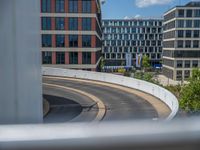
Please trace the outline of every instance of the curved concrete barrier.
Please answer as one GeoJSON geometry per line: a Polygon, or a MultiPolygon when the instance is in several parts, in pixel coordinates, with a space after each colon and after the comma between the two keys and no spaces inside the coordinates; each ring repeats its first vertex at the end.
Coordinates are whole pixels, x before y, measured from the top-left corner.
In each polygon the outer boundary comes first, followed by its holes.
{"type": "Polygon", "coordinates": [[[142,91],[152,95],[158,98],[162,101],[171,109],[171,113],[170,114],[167,118],[167,120],[170,120],[174,118],[174,117],[177,113],[179,108],[179,104],[177,99],[172,93],[165,89],[157,85],[144,81],[132,78],[121,76],[105,73],[94,72],[78,70],[63,69],[57,68],[43,67],[42,70],[42,74],[48,76],[52,76],[67,77],[83,79],[100,81],[105,82],[111,83],[124,86],[142,91]]]}

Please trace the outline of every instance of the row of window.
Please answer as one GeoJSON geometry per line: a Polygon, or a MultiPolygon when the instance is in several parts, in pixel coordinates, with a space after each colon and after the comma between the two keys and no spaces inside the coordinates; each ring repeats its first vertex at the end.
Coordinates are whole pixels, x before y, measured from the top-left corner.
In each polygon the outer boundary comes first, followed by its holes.
{"type": "Polygon", "coordinates": [[[186,60],[182,61],[184,60],[179,60],[175,61],[173,60],[163,59],[163,63],[168,66],[175,67],[175,62],[176,64],[176,68],[194,68],[198,67],[198,60],[194,60],[190,61],[191,60],[186,60]]]}
{"type": "Polygon", "coordinates": [[[172,31],[164,33],[164,39],[175,38],[175,37],[178,38],[199,38],[200,36],[200,30],[179,30],[175,31],[172,31]]]}
{"type": "Polygon", "coordinates": [[[163,35],[161,34],[104,34],[104,35],[103,39],[106,40],[162,40],[163,35]]]}
{"type": "Polygon", "coordinates": [[[147,34],[154,33],[152,34],[157,33],[162,33],[162,28],[160,27],[151,27],[153,28],[147,27],[149,28],[145,27],[147,28],[135,27],[113,27],[115,28],[111,27],[105,27],[103,30],[103,31],[105,34],[110,33],[124,34],[125,33],[140,33],[145,34],[145,33],[147,34]]]}
{"type": "Polygon", "coordinates": [[[174,50],[170,51],[172,50],[164,50],[163,52],[163,56],[175,58],[200,58],[200,51],[198,50],[178,50],[172,51],[174,50]]]}
{"type": "Polygon", "coordinates": [[[200,26],[200,20],[177,20],[176,25],[177,28],[199,28],[200,26]]]}
{"type": "MultiPolygon", "coordinates": [[[[66,4],[66,1],[64,0],[55,0],[55,12],[58,13],[62,13],[66,12],[73,13],[78,13],[78,3],[82,3],[82,13],[91,13],[91,0],[84,0],[78,1],[80,0],[67,0],[68,4],[66,4]],[[68,10],[69,11],[65,10],[65,5],[69,5],[68,6],[68,10]]],[[[51,0],[40,0],[42,1],[41,4],[41,11],[44,13],[51,13],[52,11],[51,12],[52,5],[51,0]]]]}
{"type": "MultiPolygon", "coordinates": [[[[80,30],[87,30],[85,31],[91,30],[92,23],[91,18],[82,18],[82,22],[79,22],[77,17],[69,17],[68,20],[68,29],[66,30],[78,30],[79,23],[82,24],[82,29],[80,30]]],[[[55,20],[55,30],[65,30],[65,18],[63,17],[56,17],[55,20]]],[[[51,19],[53,18],[49,17],[42,17],[42,30],[51,30],[52,28],[52,23],[51,19]]]]}
{"type": "Polygon", "coordinates": [[[162,26],[162,20],[157,21],[151,20],[144,20],[140,21],[138,20],[130,21],[126,20],[128,21],[122,20],[121,21],[115,20],[105,20],[102,22],[103,26],[162,26]]]}
{"type": "Polygon", "coordinates": [[[139,41],[131,40],[107,40],[105,41],[104,42],[104,46],[162,46],[162,41],[160,40],[137,40],[139,41]]]}
{"type": "Polygon", "coordinates": [[[199,48],[199,43],[200,41],[198,40],[192,40],[194,41],[188,40],[177,40],[179,41],[174,42],[176,41],[167,41],[163,42],[163,46],[166,48],[199,48]]]}
{"type": "MultiPolygon", "coordinates": [[[[52,64],[52,52],[42,52],[42,63],[45,64],[52,64]]],[[[66,58],[66,57],[65,52],[56,52],[56,64],[66,64],[65,60],[66,62],[66,58]]],[[[69,59],[69,65],[70,64],[78,64],[78,52],[69,52],[69,58],[68,57],[67,59],[69,59]]],[[[82,64],[91,64],[91,52],[82,52],[82,64]]]]}
{"type": "MultiPolygon", "coordinates": [[[[42,47],[52,47],[52,35],[47,34],[43,34],[45,35],[42,35],[42,47]]],[[[56,35],[56,47],[66,47],[65,35],[56,35]]],[[[92,45],[91,35],[82,35],[82,47],[91,47],[92,45]]],[[[69,47],[76,47],[80,46],[78,44],[78,35],[69,35],[69,47]]]]}
{"type": "MultiPolygon", "coordinates": [[[[106,60],[111,59],[125,59],[126,53],[104,53],[104,57],[106,60]]],[[[151,59],[161,59],[161,54],[159,53],[155,54],[157,53],[150,53],[152,54],[146,53],[145,54],[151,59]]],[[[136,54],[138,53],[132,53],[132,58],[135,59],[136,59],[136,54]]]]}
{"type": "Polygon", "coordinates": [[[103,47],[103,53],[162,53],[162,47],[103,47]]]}

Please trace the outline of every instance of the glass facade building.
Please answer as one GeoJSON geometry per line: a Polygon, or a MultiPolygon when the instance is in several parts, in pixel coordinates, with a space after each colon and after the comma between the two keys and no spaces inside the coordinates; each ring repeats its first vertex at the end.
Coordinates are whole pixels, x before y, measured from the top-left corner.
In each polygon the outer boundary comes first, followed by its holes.
{"type": "Polygon", "coordinates": [[[102,45],[102,34],[101,7],[100,0],[41,0],[41,32],[42,40],[41,44],[42,58],[42,62],[44,66],[49,66],[53,67],[66,68],[79,69],[96,71],[98,70],[101,57],[102,45]]]}
{"type": "Polygon", "coordinates": [[[164,26],[163,59],[163,71],[164,75],[171,79],[176,80],[182,81],[187,80],[190,76],[193,68],[198,67],[200,67],[200,2],[191,2],[183,6],[178,6],[176,7],[171,9],[164,14],[164,26]]]}
{"type": "Polygon", "coordinates": [[[163,25],[162,27],[163,20],[161,19],[138,19],[126,20],[122,19],[124,20],[103,20],[103,55],[105,59],[106,66],[120,66],[125,65],[125,61],[126,53],[131,53],[132,55],[132,65],[135,66],[136,59],[136,55],[139,54],[145,54],[150,57],[151,63],[152,65],[157,64],[159,64],[162,58],[162,53],[163,25]]]}

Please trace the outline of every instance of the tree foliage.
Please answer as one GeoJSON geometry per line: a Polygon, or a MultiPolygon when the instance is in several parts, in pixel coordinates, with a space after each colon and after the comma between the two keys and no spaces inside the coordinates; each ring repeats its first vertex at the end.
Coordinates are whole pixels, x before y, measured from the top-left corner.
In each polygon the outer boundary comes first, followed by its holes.
{"type": "Polygon", "coordinates": [[[189,112],[195,112],[200,111],[200,69],[193,69],[191,78],[189,80],[189,84],[187,84],[182,88],[180,102],[180,107],[186,111],[189,112]]]}
{"type": "Polygon", "coordinates": [[[144,55],[142,61],[142,66],[144,69],[145,70],[150,67],[150,60],[148,56],[146,55],[144,55]]]}

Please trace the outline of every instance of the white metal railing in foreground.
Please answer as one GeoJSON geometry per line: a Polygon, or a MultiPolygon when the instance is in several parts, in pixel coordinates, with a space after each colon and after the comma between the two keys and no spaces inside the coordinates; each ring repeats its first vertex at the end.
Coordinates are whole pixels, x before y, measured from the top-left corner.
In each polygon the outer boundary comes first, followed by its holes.
{"type": "Polygon", "coordinates": [[[162,101],[171,109],[171,113],[168,117],[167,120],[171,120],[177,113],[179,108],[178,100],[177,99],[172,93],[165,89],[157,85],[151,83],[136,79],[132,78],[105,73],[94,72],[78,70],[64,69],[57,68],[43,67],[42,70],[42,74],[45,75],[50,76],[54,76],[67,77],[93,80],[111,83],[120,85],[136,89],[150,94],[158,98],[162,101]]]}
{"type": "Polygon", "coordinates": [[[134,122],[129,122],[123,123],[119,122],[96,124],[85,123],[79,124],[63,124],[41,125],[10,125],[0,126],[0,149],[3,150],[198,150],[200,146],[200,120],[190,119],[191,120],[180,121],[174,120],[171,122],[134,122]]]}

